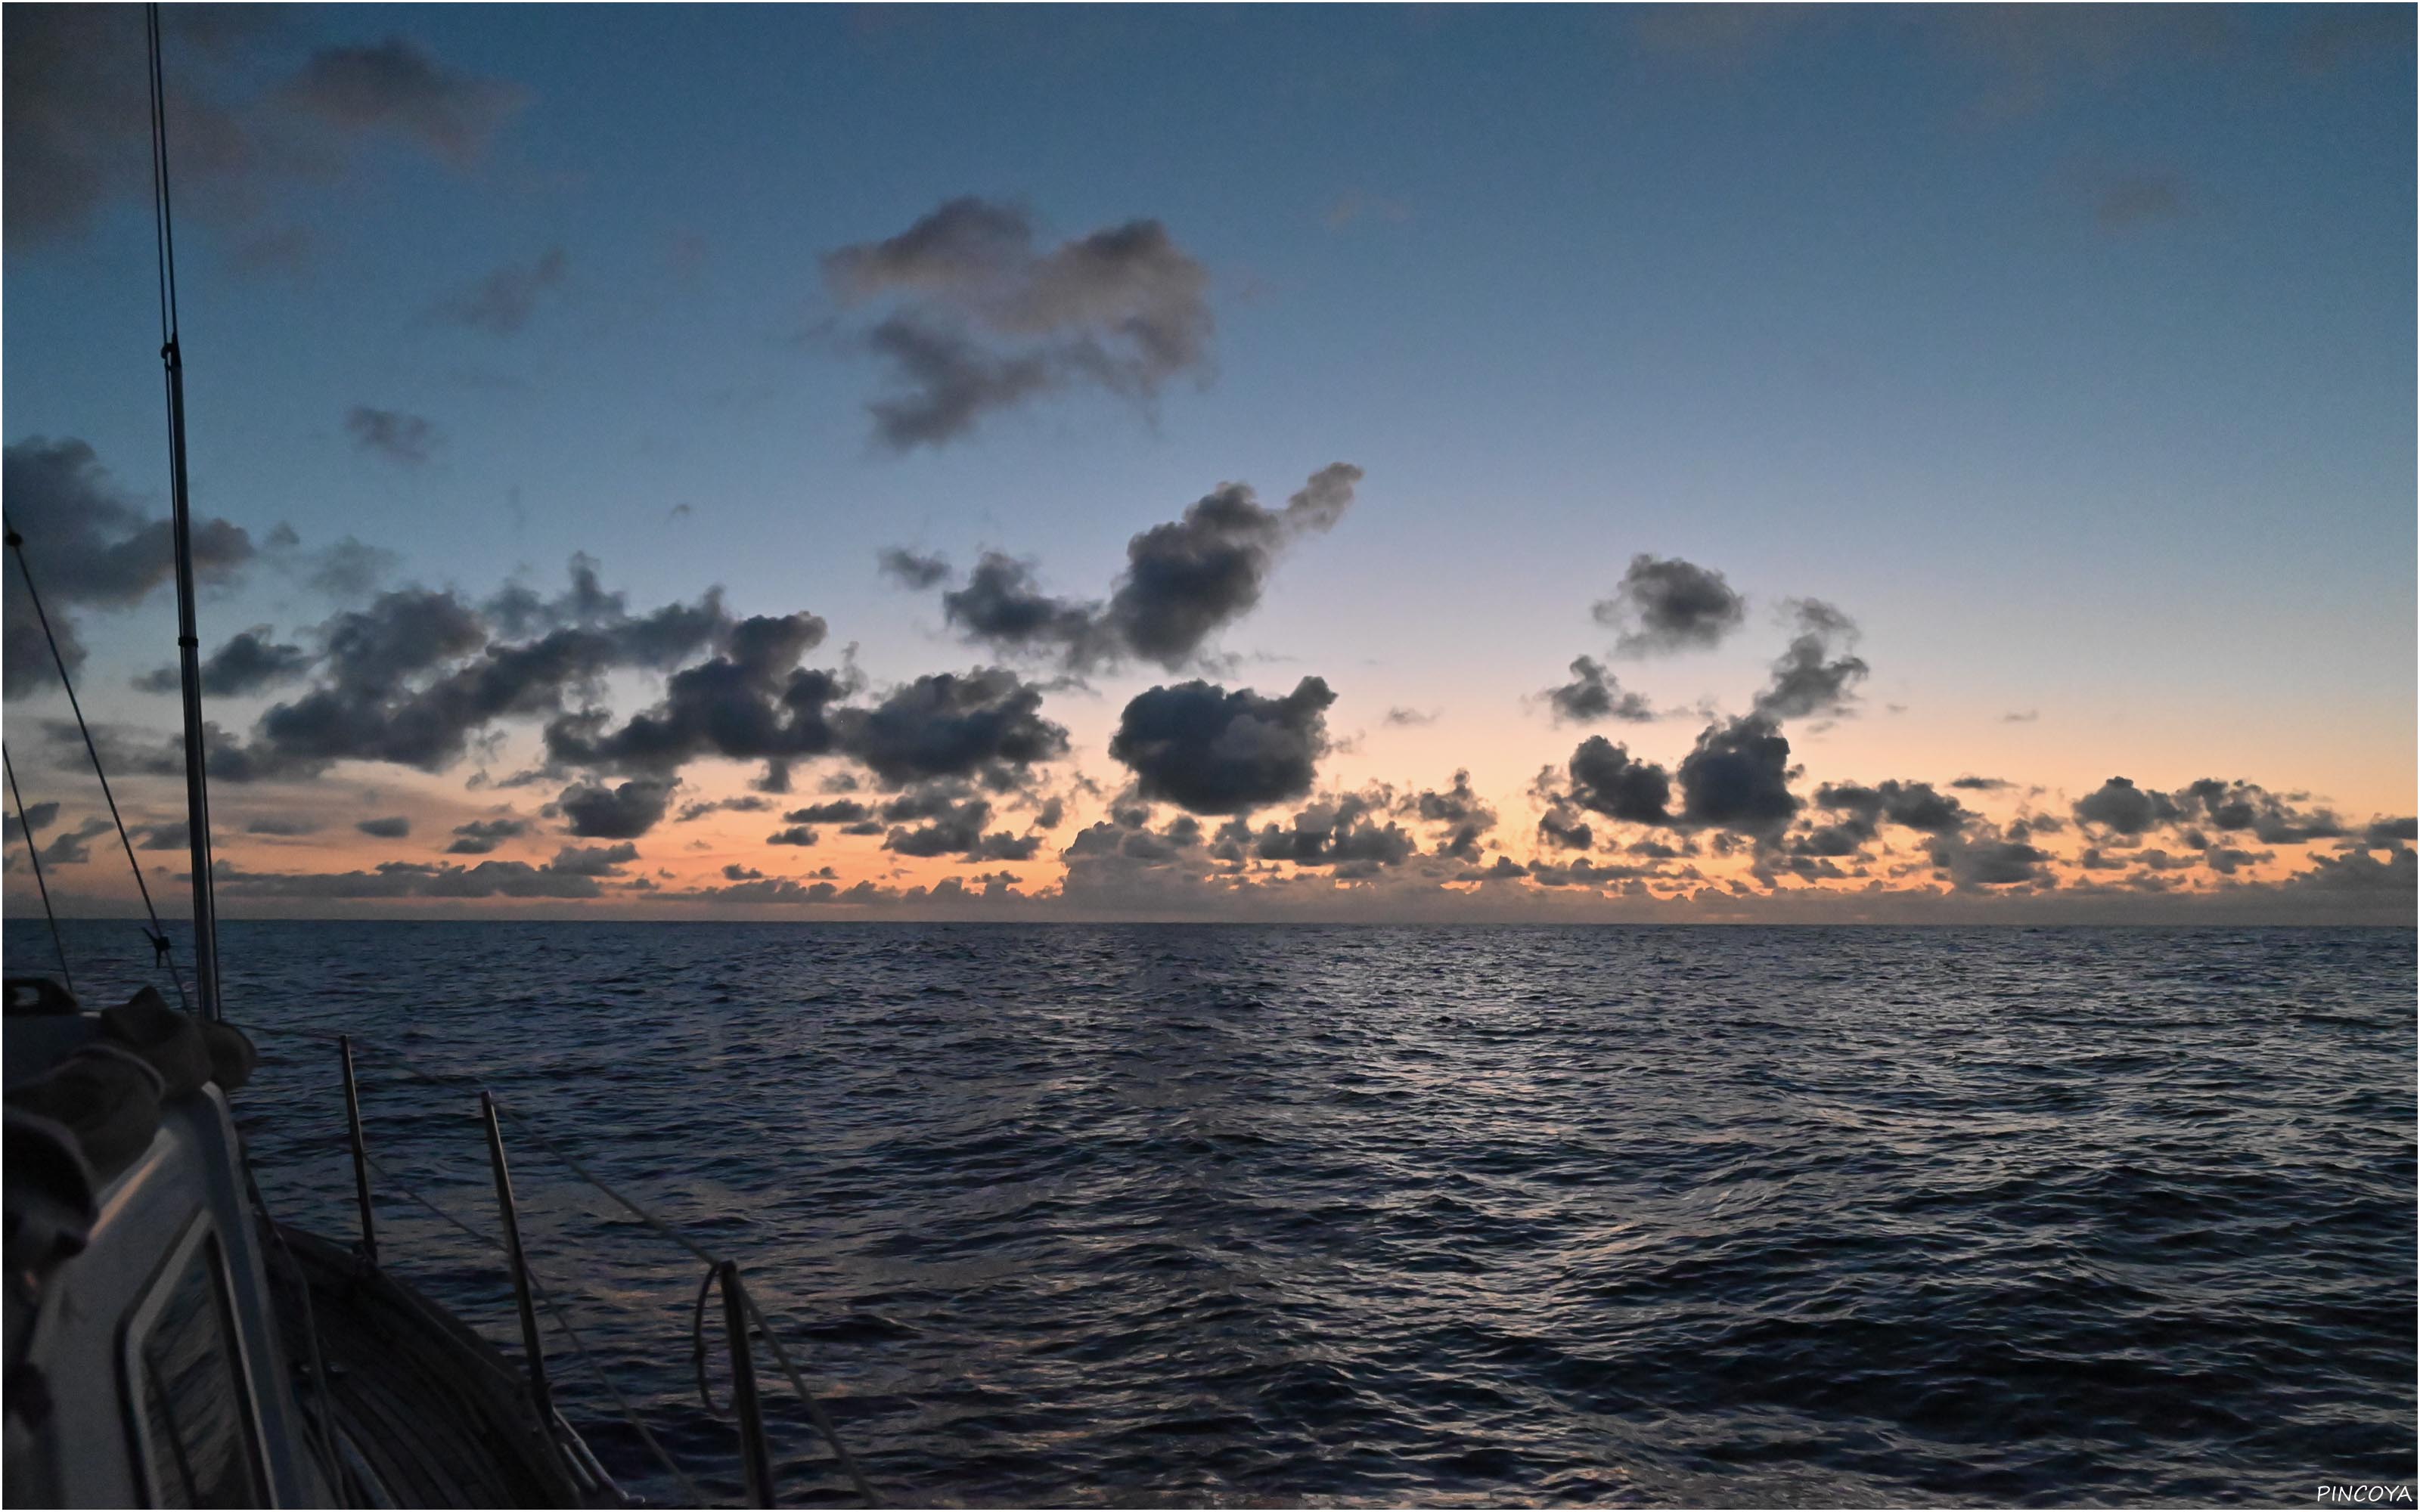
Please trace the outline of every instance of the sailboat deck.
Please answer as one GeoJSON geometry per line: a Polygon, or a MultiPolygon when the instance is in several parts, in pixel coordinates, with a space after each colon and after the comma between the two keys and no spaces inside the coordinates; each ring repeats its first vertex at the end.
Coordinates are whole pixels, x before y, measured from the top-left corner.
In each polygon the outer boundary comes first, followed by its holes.
{"type": "MultiPolygon", "coordinates": [[[[365,1265],[352,1253],[297,1229],[279,1225],[279,1234],[307,1282],[318,1346],[327,1367],[337,1428],[397,1504],[424,1506],[574,1506],[583,1500],[529,1401],[520,1375],[492,1346],[399,1280],[365,1265]]],[[[311,1338],[297,1288],[284,1264],[271,1263],[279,1332],[301,1380],[311,1338]]]]}

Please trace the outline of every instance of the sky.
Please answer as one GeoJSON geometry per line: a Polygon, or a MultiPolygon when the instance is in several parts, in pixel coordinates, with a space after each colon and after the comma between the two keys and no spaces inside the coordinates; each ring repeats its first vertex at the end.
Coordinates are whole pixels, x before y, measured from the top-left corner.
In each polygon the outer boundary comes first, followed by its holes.
{"type": "MultiPolygon", "coordinates": [[[[228,916],[2411,922],[2415,894],[2414,21],[2410,8],[956,8],[169,7],[164,46],[218,884],[228,916]]],[[[140,11],[16,5],[5,11],[5,500],[158,895],[187,887],[140,11]]],[[[6,581],[7,743],[27,806],[8,822],[7,907],[34,910],[30,849],[65,911],[125,913],[134,889],[15,569],[6,581]]]]}

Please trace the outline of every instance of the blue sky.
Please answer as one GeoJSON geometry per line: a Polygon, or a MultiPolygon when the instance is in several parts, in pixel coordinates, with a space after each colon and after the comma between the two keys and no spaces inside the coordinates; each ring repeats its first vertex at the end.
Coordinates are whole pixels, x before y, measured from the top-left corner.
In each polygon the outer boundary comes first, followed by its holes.
{"type": "MultiPolygon", "coordinates": [[[[1782,641],[1785,601],[1818,596],[1855,618],[1869,671],[1856,711],[1791,733],[1807,782],[1993,772],[2071,802],[2114,772],[2163,789],[2211,776],[2305,794],[2360,820],[2413,808],[2413,22],[2394,8],[1985,10],[1667,8],[883,10],[460,6],[295,11],[188,72],[233,100],[259,98],[316,54],[401,39],[452,76],[499,87],[474,157],[372,130],[332,168],[182,178],[183,309],[197,507],[262,536],[284,521],[312,548],[347,535],[399,554],[389,577],[485,594],[515,568],[550,592],[577,550],[643,606],[723,585],[738,612],[814,611],[876,686],[994,659],[873,569],[880,547],[1032,556],[1054,592],[1100,597],[1140,532],[1229,479],[1276,501],[1340,458],[1367,474],[1342,522],[1284,555],[1257,607],[1218,637],[1228,682],[1280,690],[1314,672],[1338,689],[1327,783],[1435,784],[1464,765],[1518,832],[1524,784],[1573,748],[1534,696],[1607,638],[1589,616],[1640,551],[1706,564],[1747,594],[1746,625],[1716,651],[1621,669],[1661,704],[1741,706],[1782,641]],[[1044,246],[1148,217],[1208,273],[1209,350],[1143,402],[1078,384],[991,413],[948,443],[900,454],[875,441],[864,409],[882,375],[820,263],[968,196],[1024,208],[1044,246]],[[561,273],[508,334],[435,314],[479,279],[561,252],[561,273]],[[345,424],[356,405],[421,417],[434,438],[417,464],[363,447],[345,424]],[[1432,725],[1385,727],[1389,707],[1437,714],[1432,725]]],[[[163,496],[147,207],[121,195],[78,228],[10,238],[7,439],[79,437],[145,506],[163,496]]],[[[164,727],[173,706],[123,686],[165,643],[158,601],[85,619],[94,702],[116,720],[164,727]]],[[[1129,666],[1051,697],[1080,768],[1109,788],[1125,775],[1101,753],[1127,699],[1171,674],[1129,666]]],[[[302,634],[337,607],[258,569],[212,600],[210,625],[302,634]]],[[[1684,719],[1632,742],[1670,763],[1697,733],[1684,719]]]]}

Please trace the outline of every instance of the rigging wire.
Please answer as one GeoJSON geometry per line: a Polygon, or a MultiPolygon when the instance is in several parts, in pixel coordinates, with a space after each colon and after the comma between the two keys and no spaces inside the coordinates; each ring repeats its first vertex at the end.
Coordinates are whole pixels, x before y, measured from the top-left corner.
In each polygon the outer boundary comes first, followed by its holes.
{"type": "MultiPolygon", "coordinates": [[[[46,614],[29,565],[23,536],[11,527],[0,526],[5,532],[5,543],[14,556],[30,602],[43,634],[138,888],[150,926],[147,935],[154,949],[156,966],[165,966],[176,987],[181,1008],[191,1009],[182,978],[176,968],[167,935],[163,928],[91,733],[84,716],[60,645],[46,614]]],[[[13,771],[8,779],[14,791],[13,771]]]]}
{"type": "Polygon", "coordinates": [[[170,471],[189,834],[194,908],[196,992],[206,1017],[222,1018],[217,919],[199,676],[182,381],[174,254],[167,123],[160,9],[156,1],[146,8],[155,234],[170,471]]]}
{"type": "Polygon", "coordinates": [[[8,784],[17,810],[20,828],[24,836],[29,859],[67,990],[72,996],[74,986],[66,950],[41,870],[38,844],[27,818],[25,807],[13,772],[13,763],[7,760],[5,748],[0,748],[0,766],[5,766],[8,784]]]}

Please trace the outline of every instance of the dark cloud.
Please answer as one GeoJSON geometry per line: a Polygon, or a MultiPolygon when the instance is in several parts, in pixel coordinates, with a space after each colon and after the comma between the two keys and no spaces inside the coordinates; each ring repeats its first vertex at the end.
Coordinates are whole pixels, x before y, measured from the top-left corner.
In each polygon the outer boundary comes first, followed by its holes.
{"type": "MultiPolygon", "coordinates": [[[[26,556],[60,652],[72,674],[85,656],[76,630],[81,610],[121,609],[137,605],[171,578],[174,563],[169,521],[142,513],[116,486],[89,445],[73,438],[54,442],[37,436],[0,451],[0,497],[6,497],[8,525],[23,536],[26,556]]],[[[58,674],[21,575],[10,563],[0,587],[0,686],[12,698],[57,685],[58,674]]],[[[196,518],[192,532],[195,578],[205,583],[225,582],[254,558],[256,549],[246,531],[221,517],[196,518]]],[[[17,23],[6,23],[12,49],[17,23]]],[[[8,74],[14,80],[16,56],[11,51],[8,74]]]]}
{"type": "Polygon", "coordinates": [[[137,850],[178,852],[188,850],[190,843],[190,826],[186,821],[175,821],[137,826],[132,832],[137,850]]]}
{"type": "Polygon", "coordinates": [[[917,590],[928,589],[946,579],[953,570],[947,559],[937,554],[919,554],[903,548],[892,547],[884,548],[876,554],[880,571],[907,588],[917,590]]]}
{"type": "MultiPolygon", "coordinates": [[[[274,641],[269,625],[256,625],[230,638],[200,663],[201,692],[209,697],[246,696],[299,678],[307,672],[316,658],[298,645],[274,641]]],[[[179,669],[169,665],[134,678],[133,685],[139,690],[163,694],[178,692],[181,685],[179,669]]]]}
{"type": "Polygon", "coordinates": [[[819,617],[801,612],[783,616],[754,616],[733,625],[723,638],[721,654],[668,677],[663,701],[615,728],[604,709],[590,707],[551,719],[543,733],[549,758],[558,765],[665,775],[702,756],[776,763],[821,755],[834,748],[836,735],[829,717],[831,704],[847,691],[840,673],[799,667],[799,658],[822,641],[827,627],[819,617]]]}
{"type": "Polygon", "coordinates": [[[1271,699],[1249,689],[1232,690],[1201,681],[1150,688],[1125,706],[1109,753],[1133,770],[1143,797],[1171,801],[1197,814],[1236,814],[1308,795],[1316,779],[1316,764],[1329,748],[1324,715],[1336,697],[1322,678],[1306,677],[1284,698],[1271,699]]]}
{"type": "Polygon", "coordinates": [[[1063,386],[1083,384],[1147,401],[1171,378],[1188,372],[1205,375],[1213,320],[1206,298],[1208,274],[1156,221],[1134,221],[1039,252],[1032,224],[1024,210],[970,197],[952,200],[892,239],[841,247],[823,259],[827,287],[845,306],[889,299],[896,307],[859,338],[889,366],[895,392],[870,404],[878,438],[896,450],[940,444],[971,429],[984,416],[1063,386]]]}
{"type": "Polygon", "coordinates": [[[452,833],[455,838],[446,847],[446,854],[466,855],[484,855],[491,853],[503,841],[522,836],[529,831],[528,822],[516,816],[489,820],[473,821],[456,826],[452,833]]]}
{"type": "MultiPolygon", "coordinates": [[[[188,6],[163,8],[168,121],[183,203],[198,205],[207,220],[241,224],[258,216],[276,186],[337,178],[366,142],[393,141],[459,169],[470,165],[523,97],[519,89],[453,71],[408,40],[320,49],[294,65],[275,55],[288,30],[274,12],[240,7],[188,6]]],[[[150,188],[147,92],[142,13],[132,6],[12,6],[6,20],[5,126],[5,217],[11,249],[73,237],[114,201],[141,199],[150,188]]],[[[238,255],[256,261],[261,248],[293,245],[300,235],[292,226],[247,228],[238,239],[238,255]]]]}
{"type": "Polygon", "coordinates": [[[1949,782],[1949,786],[1955,789],[1981,792],[1994,792],[2008,789],[2013,785],[2005,779],[1972,776],[1962,776],[1949,782]]]}
{"type": "Polygon", "coordinates": [[[427,418],[411,413],[357,405],[347,410],[344,426],[361,450],[375,453],[396,462],[416,467],[429,460],[440,439],[435,424],[427,418]]]}
{"type": "Polygon", "coordinates": [[[388,861],[370,870],[334,873],[269,873],[246,872],[225,860],[217,863],[215,887],[221,896],[291,897],[313,900],[479,899],[497,897],[569,900],[601,897],[603,889],[595,876],[521,862],[488,860],[470,867],[439,863],[388,861]]]}
{"type": "Polygon", "coordinates": [[[2397,842],[2410,842],[2420,839],[2420,821],[2409,816],[2397,818],[2384,818],[2374,821],[2367,826],[2363,837],[2363,844],[2369,848],[2385,848],[2397,842]]]}
{"type": "Polygon", "coordinates": [[[1548,809],[1541,817],[1538,826],[1539,842],[1551,849],[1584,852],[1591,848],[1595,839],[1592,825],[1575,817],[1567,807],[1557,806],[1548,809]]]}
{"type": "Polygon", "coordinates": [[[698,800],[682,805],[674,818],[675,823],[691,823],[717,812],[761,812],[769,810],[774,805],[768,797],[752,795],[716,800],[698,800]]]}
{"type": "Polygon", "coordinates": [[[871,709],[843,709],[833,715],[842,748],[888,785],[900,786],[939,778],[965,778],[992,767],[1016,772],[1066,754],[1067,732],[1039,714],[1043,692],[1002,668],[924,675],[895,689],[871,709]]]}
{"type": "Polygon", "coordinates": [[[597,689],[604,673],[620,667],[660,668],[719,640],[740,640],[750,626],[732,625],[713,594],[696,605],[670,605],[644,616],[628,616],[617,595],[597,595],[581,586],[584,576],[576,563],[574,589],[564,601],[536,608],[512,601],[489,606],[489,613],[517,625],[535,618],[564,623],[526,641],[489,640],[489,620],[451,594],[412,588],[383,594],[365,609],[339,614],[322,629],[327,647],[319,685],[297,700],[274,705],[262,716],[250,757],[273,766],[321,766],[337,760],[376,761],[437,772],[461,759],[473,735],[504,717],[546,716],[562,708],[566,699],[597,689]]]}
{"type": "Polygon", "coordinates": [[[1054,597],[1039,588],[1032,564],[995,552],[985,554],[965,586],[943,594],[944,615],[967,639],[1016,653],[1052,655],[1078,671],[1133,657],[1175,670],[1197,658],[1214,634],[1255,608],[1282,550],[1301,537],[1331,529],[1352,503],[1362,470],[1340,461],[1315,472],[1280,510],[1264,507],[1249,485],[1227,482],[1191,504],[1181,517],[1138,533],[1127,542],[1127,564],[1105,603],[1054,597]]]}
{"type": "Polygon", "coordinates": [[[530,265],[512,264],[502,267],[441,301],[430,313],[440,320],[502,336],[511,335],[524,328],[534,316],[543,296],[562,284],[567,270],[567,256],[559,246],[545,253],[530,265]]]}
{"type": "Polygon", "coordinates": [[[644,834],[663,818],[675,784],[674,779],[639,778],[610,788],[595,782],[578,783],[562,791],[556,805],[574,836],[594,839],[634,839],[644,834]]]}
{"type": "Polygon", "coordinates": [[[2129,779],[2114,776],[2096,791],[2072,804],[2072,815],[2079,824],[2112,834],[2133,837],[2181,818],[2181,811],[2165,794],[2140,789],[2129,779]]]}
{"type": "Polygon", "coordinates": [[[1403,728],[1427,726],[1435,722],[1439,716],[1435,711],[1424,711],[1400,706],[1393,706],[1387,710],[1381,722],[1389,727],[1403,728]]]}
{"type": "MultiPolygon", "coordinates": [[[[56,819],[60,805],[54,801],[43,801],[25,806],[25,821],[37,831],[45,828],[56,819]]],[[[5,839],[11,843],[24,839],[25,831],[15,812],[10,811],[0,822],[0,829],[5,829],[5,839]]]]}
{"type": "Polygon", "coordinates": [[[1848,817],[1842,828],[1861,841],[1872,838],[1884,821],[1929,834],[1939,835],[1959,831],[1976,817],[1954,798],[1940,793],[1927,783],[1904,782],[1893,779],[1869,787],[1854,784],[1824,784],[1814,795],[1816,804],[1848,817]]]}
{"type": "Polygon", "coordinates": [[[791,824],[846,824],[861,822],[871,816],[873,810],[865,804],[855,800],[840,799],[808,806],[787,811],[783,816],[784,822],[791,824]]]}
{"type": "Polygon", "coordinates": [[[1055,598],[1041,592],[1035,580],[1033,564],[996,552],[984,553],[963,587],[942,594],[944,618],[970,640],[984,642],[1010,652],[1030,652],[1039,648],[1063,654],[1071,665],[1091,666],[1107,648],[1098,623],[1101,606],[1055,598]]]}
{"type": "Polygon", "coordinates": [[[1633,558],[1614,595],[1592,606],[1595,620],[1618,632],[1616,649],[1624,656],[1646,656],[1696,648],[1713,648],[1744,620],[1746,601],[1728,585],[1723,574],[1679,559],[1660,559],[1642,552],[1633,558]]]}
{"type": "Polygon", "coordinates": [[[1635,760],[1625,747],[1616,745],[1602,736],[1590,736],[1575,748],[1568,764],[1568,800],[1589,810],[1627,823],[1668,824],[1671,776],[1660,765],[1635,760]]]}
{"type": "Polygon", "coordinates": [[[767,844],[804,847],[811,847],[819,843],[820,836],[818,831],[811,827],[800,825],[787,828],[769,834],[766,839],[767,844]]]}
{"type": "Polygon", "coordinates": [[[89,860],[89,842],[112,830],[109,820],[96,817],[87,820],[74,829],[57,834],[39,854],[39,862],[48,867],[84,864],[89,860]]]}
{"type": "Polygon", "coordinates": [[[1789,743],[1769,719],[1754,715],[1706,729],[1675,772],[1683,796],[1682,819],[1689,824],[1763,837],[1774,836],[1798,812],[1799,801],[1790,791],[1789,743]]]}
{"type": "Polygon", "coordinates": [[[625,867],[638,860],[639,854],[634,844],[626,841],[609,846],[564,846],[550,865],[560,874],[599,877],[619,875],[625,867]]]}
{"type": "Polygon", "coordinates": [[[1869,674],[1868,663],[1847,652],[1859,634],[1854,623],[1833,606],[1809,598],[1793,603],[1792,609],[1799,631],[1783,656],[1773,664],[1773,679],[1756,700],[1756,714],[1771,722],[1844,711],[1854,697],[1854,686],[1869,674]]]}
{"type": "Polygon", "coordinates": [[[1383,869],[1403,865],[1418,852],[1414,837],[1387,817],[1388,798],[1382,794],[1347,794],[1316,802],[1296,812],[1291,825],[1266,825],[1250,841],[1257,859],[1335,869],[1341,877],[1366,876],[1383,869]]]}
{"type": "Polygon", "coordinates": [[[408,816],[396,815],[371,818],[360,821],[354,826],[363,834],[380,839],[403,839],[411,833],[411,824],[408,816]]]}
{"type": "Polygon", "coordinates": [[[1944,835],[1932,842],[1931,858],[1939,872],[1960,891],[1984,891],[2048,887],[2056,880],[2047,869],[2051,855],[2026,841],[1993,833],[1987,826],[1977,826],[1973,832],[1944,835]]]}
{"type": "Polygon", "coordinates": [[[1437,854],[1475,863],[1480,859],[1479,839],[1496,826],[1497,817],[1493,808],[1479,797],[1471,784],[1468,770],[1456,770],[1450,789],[1421,791],[1411,801],[1410,808],[1425,823],[1445,826],[1437,844],[1437,854]]]}
{"type": "Polygon", "coordinates": [[[1658,717],[1648,702],[1637,693],[1621,689],[1616,678],[1595,658],[1583,655],[1569,664],[1573,681],[1545,690],[1544,694],[1559,722],[1588,723],[1609,719],[1635,722],[1650,721],[1658,717]]]}
{"type": "Polygon", "coordinates": [[[2264,844],[2290,844],[2344,836],[2348,830],[2335,815],[2325,810],[2301,810],[2288,800],[2254,784],[2204,778],[2175,793],[2171,800],[2183,819],[2197,817],[2227,834],[2249,830],[2264,844]]]}
{"type": "Polygon", "coordinates": [[[268,815],[252,819],[244,825],[244,833],[268,837],[289,838],[316,833],[324,826],[316,819],[299,815],[268,815]]]}

